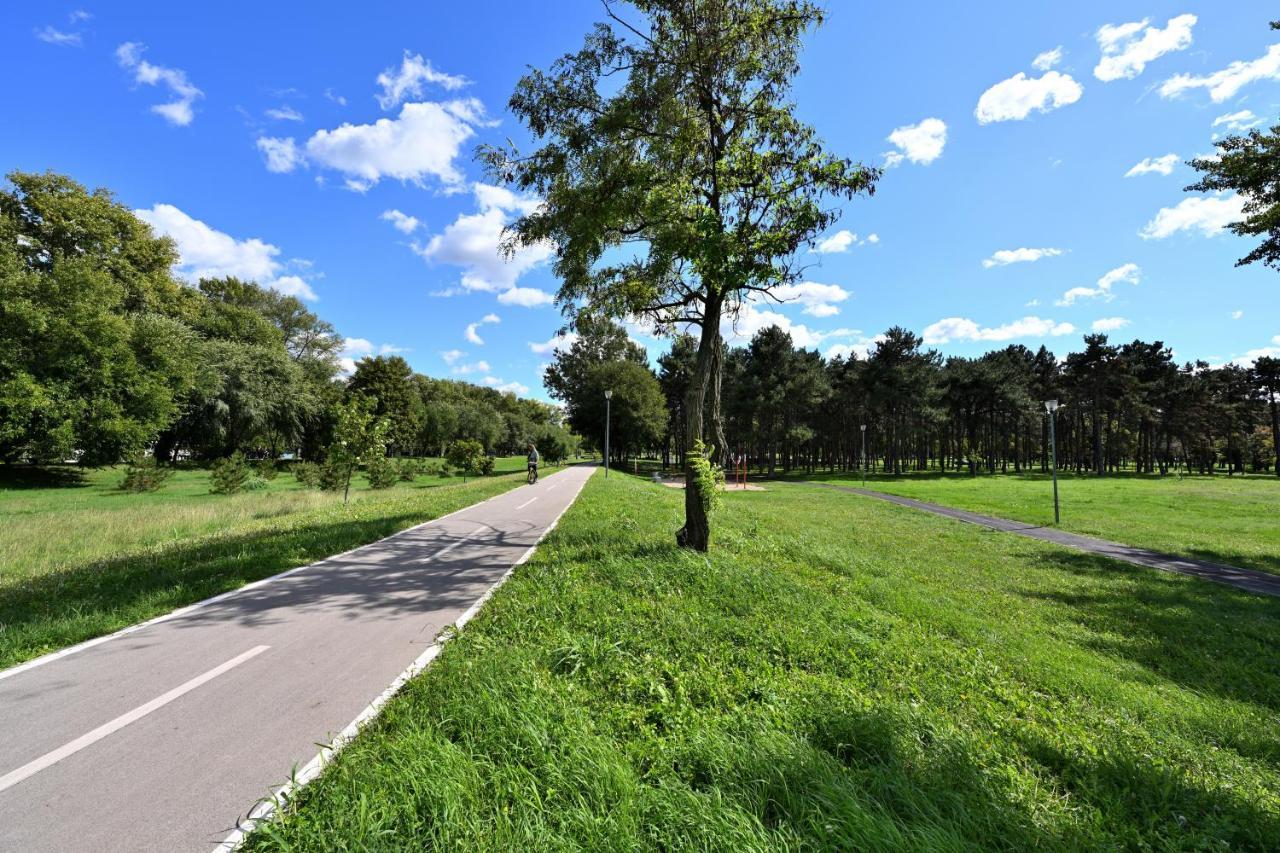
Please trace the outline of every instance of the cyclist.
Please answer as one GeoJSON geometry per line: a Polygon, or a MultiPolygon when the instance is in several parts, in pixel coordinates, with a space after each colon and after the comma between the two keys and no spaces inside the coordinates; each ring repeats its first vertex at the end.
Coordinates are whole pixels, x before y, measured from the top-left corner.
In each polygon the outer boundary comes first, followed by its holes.
{"type": "Polygon", "coordinates": [[[527,461],[528,471],[528,482],[531,484],[536,482],[538,478],[538,467],[540,460],[540,456],[534,444],[529,442],[528,447],[527,461]]]}

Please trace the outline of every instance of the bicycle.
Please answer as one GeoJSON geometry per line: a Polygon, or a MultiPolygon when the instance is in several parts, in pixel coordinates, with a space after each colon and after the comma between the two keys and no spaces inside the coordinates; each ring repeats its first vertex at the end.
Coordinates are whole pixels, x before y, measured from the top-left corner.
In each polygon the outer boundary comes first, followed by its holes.
{"type": "Polygon", "coordinates": [[[538,470],[536,466],[529,466],[527,477],[527,484],[532,485],[538,481],[538,470]]]}

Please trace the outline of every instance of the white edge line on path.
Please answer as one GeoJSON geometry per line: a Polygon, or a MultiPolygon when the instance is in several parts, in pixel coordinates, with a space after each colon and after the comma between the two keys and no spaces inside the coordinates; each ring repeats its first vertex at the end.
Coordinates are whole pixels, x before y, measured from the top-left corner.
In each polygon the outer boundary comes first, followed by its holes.
{"type": "Polygon", "coordinates": [[[0,793],[142,718],[263,652],[271,648],[266,645],[259,645],[187,681],[156,698],[121,715],[56,749],[51,751],[0,777],[0,793]]]}
{"type": "MultiPolygon", "coordinates": [[[[442,630],[434,642],[326,746],[287,782],[267,797],[260,801],[226,838],[214,848],[213,853],[230,853],[238,848],[246,836],[259,823],[270,818],[279,807],[285,805],[299,789],[317,776],[324,768],[359,732],[409,680],[423,671],[438,655],[446,643],[439,638],[446,632],[442,630]]],[[[539,545],[557,526],[561,518],[573,505],[586,483],[595,472],[593,468],[578,485],[574,495],[537,539],[494,584],[487,589],[452,625],[458,631],[473,618],[502,584],[533,555],[539,545]]]]}
{"type": "MultiPolygon", "coordinates": [[[[517,481],[517,486],[478,502],[402,530],[385,537],[324,558],[241,586],[185,606],[153,618],[39,657],[0,671],[0,681],[59,659],[135,632],[165,621],[180,617],[193,611],[326,563],[346,556],[371,545],[401,537],[428,525],[433,524],[508,495],[520,486],[517,481]]],[[[567,466],[560,471],[547,476],[548,480],[577,466],[567,466]]]]}

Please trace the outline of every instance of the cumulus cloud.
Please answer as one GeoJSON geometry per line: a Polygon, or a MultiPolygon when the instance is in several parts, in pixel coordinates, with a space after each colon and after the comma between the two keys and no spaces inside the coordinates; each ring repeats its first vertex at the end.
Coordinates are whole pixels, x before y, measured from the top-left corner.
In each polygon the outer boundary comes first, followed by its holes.
{"type": "Polygon", "coordinates": [[[884,154],[886,167],[891,168],[899,165],[905,160],[919,164],[928,165],[941,156],[947,139],[947,125],[939,118],[926,118],[917,124],[900,127],[894,130],[886,139],[898,149],[884,154]]]}
{"type": "Polygon", "coordinates": [[[499,293],[497,299],[500,304],[507,305],[514,305],[529,308],[539,307],[554,304],[555,296],[546,291],[537,288],[513,286],[499,293]]]}
{"type": "Polygon", "coordinates": [[[1173,152],[1156,158],[1145,158],[1125,173],[1125,178],[1154,173],[1167,176],[1171,174],[1179,157],[1173,152]]]}
{"type": "Polygon", "coordinates": [[[1067,307],[1082,299],[1102,299],[1107,302],[1115,298],[1112,289],[1115,284],[1122,282],[1137,285],[1141,279],[1141,268],[1136,264],[1130,262],[1109,271],[1099,278],[1094,287],[1075,287],[1065,292],[1063,296],[1054,303],[1060,307],[1067,307]]]}
{"type": "Polygon", "coordinates": [[[478,330],[482,325],[491,324],[497,324],[501,322],[497,315],[491,313],[485,315],[481,320],[467,325],[465,332],[465,336],[468,341],[475,345],[484,345],[484,340],[478,335],[478,330]]]}
{"type": "Polygon", "coordinates": [[[1236,131],[1241,132],[1255,127],[1261,124],[1263,120],[1255,115],[1251,110],[1246,109],[1227,114],[1217,117],[1212,124],[1214,128],[1224,124],[1227,131],[1236,131]]]}
{"type": "Polygon", "coordinates": [[[887,338],[884,334],[879,334],[869,338],[858,336],[858,340],[848,343],[833,344],[826,349],[823,354],[826,359],[830,360],[838,357],[847,359],[854,355],[860,359],[866,359],[875,346],[887,338]]]}
{"type": "Polygon", "coordinates": [[[1094,332],[1109,332],[1116,331],[1129,325],[1131,321],[1122,317],[1112,317],[1108,318],[1101,318],[1092,322],[1091,327],[1094,332]]]}
{"type": "Polygon", "coordinates": [[[809,281],[775,287],[771,292],[771,296],[784,303],[795,303],[803,306],[803,313],[819,318],[832,316],[839,313],[839,309],[835,303],[846,301],[851,293],[836,285],[826,284],[809,281]]]}
{"type": "Polygon", "coordinates": [[[409,351],[404,348],[389,344],[376,345],[367,339],[347,337],[343,339],[343,345],[339,353],[338,361],[340,373],[346,377],[355,372],[357,360],[376,355],[386,355],[409,351]]]}
{"type": "Polygon", "coordinates": [[[465,352],[457,349],[445,351],[440,352],[441,357],[447,364],[452,365],[467,354],[465,352]]]}
{"type": "Polygon", "coordinates": [[[268,170],[274,173],[287,173],[292,171],[303,162],[304,156],[292,137],[286,138],[260,137],[256,142],[257,147],[264,157],[264,162],[268,170]]]}
{"type": "Polygon", "coordinates": [[[770,326],[776,326],[791,335],[794,344],[799,347],[814,348],[829,340],[851,338],[860,339],[860,330],[842,328],[826,331],[812,329],[777,311],[759,308],[751,302],[744,302],[733,315],[727,316],[723,335],[726,341],[735,345],[748,343],[757,332],[770,326]]]}
{"type": "Polygon", "coordinates": [[[1139,233],[1143,239],[1163,239],[1182,231],[1197,232],[1206,237],[1212,237],[1221,233],[1231,224],[1241,221],[1245,218],[1243,197],[1233,193],[1187,197],[1173,207],[1161,208],[1156,215],[1139,233]]]}
{"type": "Polygon", "coordinates": [[[1246,85],[1255,81],[1280,79],[1280,43],[1269,47],[1264,55],[1252,61],[1235,61],[1222,70],[1203,76],[1180,74],[1170,78],[1160,85],[1160,94],[1166,98],[1176,97],[1196,89],[1205,89],[1214,103],[1221,103],[1234,97],[1238,91],[1246,85]]]}
{"type": "Polygon", "coordinates": [[[35,37],[40,41],[58,46],[69,47],[79,47],[82,43],[81,34],[74,32],[63,32],[50,25],[34,31],[35,37]]]}
{"type": "Polygon", "coordinates": [[[393,227],[402,233],[406,234],[410,234],[420,226],[420,221],[415,217],[406,214],[396,209],[389,209],[380,214],[380,219],[391,223],[393,227]]]}
{"type": "Polygon", "coordinates": [[[528,394],[530,389],[525,385],[516,381],[508,381],[492,376],[487,376],[483,380],[484,384],[497,390],[503,393],[510,393],[520,396],[524,396],[528,394]]]}
{"type": "Polygon", "coordinates": [[[1021,338],[1036,338],[1048,336],[1059,336],[1074,333],[1074,325],[1065,322],[1059,323],[1034,316],[1029,316],[998,327],[982,327],[971,319],[956,317],[945,318],[926,327],[922,334],[924,343],[932,345],[956,342],[1000,342],[1021,338]]]}
{"type": "Polygon", "coordinates": [[[400,68],[388,68],[378,75],[376,81],[383,91],[376,97],[383,110],[388,110],[405,101],[423,96],[423,84],[437,85],[451,92],[470,83],[465,77],[447,74],[434,69],[429,61],[423,59],[422,55],[415,55],[406,50],[403,56],[400,68]]]}
{"type": "Polygon", "coordinates": [[[1244,312],[1241,310],[1233,310],[1230,315],[1231,319],[1235,320],[1239,320],[1244,316],[1244,312]]]}
{"type": "Polygon", "coordinates": [[[1043,71],[1048,71],[1062,61],[1064,51],[1062,45],[1051,50],[1043,52],[1037,55],[1031,64],[1036,70],[1043,71]]]}
{"type": "Polygon", "coordinates": [[[158,235],[171,237],[175,242],[180,258],[174,270],[178,275],[193,282],[203,278],[232,277],[253,281],[283,293],[314,301],[318,298],[308,283],[297,275],[284,275],[285,265],[278,260],[280,248],[257,238],[238,240],[194,218],[172,205],[156,204],[152,208],[135,210],[134,214],[150,225],[158,235]]]}
{"type": "Polygon", "coordinates": [[[1037,78],[1030,78],[1022,72],[991,87],[982,94],[975,110],[975,116],[981,125],[995,122],[1026,119],[1033,110],[1043,113],[1077,102],[1083,94],[1083,88],[1069,75],[1054,71],[1049,71],[1037,78]]]}
{"type": "Polygon", "coordinates": [[[127,42],[118,46],[115,53],[117,61],[122,68],[132,71],[135,84],[166,87],[173,97],[172,101],[151,106],[151,110],[176,126],[188,126],[194,119],[193,102],[203,96],[203,92],[189,81],[183,70],[155,65],[141,58],[146,46],[136,42],[127,42]]]}
{"type": "Polygon", "coordinates": [[[1194,14],[1183,14],[1170,19],[1163,29],[1149,25],[1149,19],[1117,25],[1106,24],[1098,29],[1096,36],[1102,55],[1094,71],[1095,77],[1104,82],[1134,78],[1143,72],[1147,64],[1167,53],[1183,50],[1192,45],[1192,30],[1198,19],[1194,14]]]}
{"type": "Polygon", "coordinates": [[[1034,262],[1047,257],[1055,257],[1064,254],[1064,250],[1050,247],[1042,248],[1025,248],[998,250],[990,257],[983,260],[982,264],[984,268],[989,268],[1017,263],[1034,262]]]}
{"type": "Polygon", "coordinates": [[[511,257],[505,257],[501,249],[504,229],[517,215],[535,210],[539,203],[535,198],[517,195],[504,188],[478,183],[472,189],[480,212],[461,215],[440,233],[432,236],[425,244],[413,244],[414,251],[427,260],[461,267],[463,271],[460,282],[463,291],[497,292],[504,303],[525,306],[545,304],[551,301],[550,295],[531,288],[517,288],[516,283],[523,274],[544,263],[553,253],[552,245],[547,244],[519,247],[511,257]]]}
{"type": "Polygon", "coordinates": [[[556,335],[544,342],[529,342],[528,346],[533,353],[540,355],[549,355],[555,352],[567,350],[578,340],[579,336],[573,332],[568,332],[556,335]]]}
{"type": "Polygon", "coordinates": [[[841,230],[821,240],[816,246],[815,251],[821,254],[846,252],[857,239],[856,234],[848,230],[841,230]]]}
{"type": "Polygon", "coordinates": [[[1271,345],[1249,350],[1243,355],[1233,359],[1233,363],[1237,364],[1244,367],[1252,367],[1256,360],[1263,357],[1280,358],[1280,335],[1276,335],[1271,340],[1271,345]]]}
{"type": "Polygon", "coordinates": [[[452,373],[456,375],[487,374],[491,372],[491,367],[487,361],[483,360],[479,360],[472,363],[463,363],[452,366],[452,373]]]}

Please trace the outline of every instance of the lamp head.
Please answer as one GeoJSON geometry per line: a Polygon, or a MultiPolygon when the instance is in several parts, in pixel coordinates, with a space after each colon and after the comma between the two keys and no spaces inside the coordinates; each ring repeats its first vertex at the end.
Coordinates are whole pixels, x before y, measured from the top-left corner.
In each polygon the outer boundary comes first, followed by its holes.
{"type": "Polygon", "coordinates": [[[613,395],[612,389],[608,389],[604,391],[604,395],[607,400],[611,399],[613,395]]]}
{"type": "Polygon", "coordinates": [[[862,424],[861,423],[860,428],[862,432],[865,432],[867,428],[867,424],[862,424]]]}
{"type": "Polygon", "coordinates": [[[1049,413],[1053,413],[1057,410],[1059,406],[1059,402],[1055,399],[1056,400],[1049,400],[1044,403],[1046,411],[1049,413]]]}

